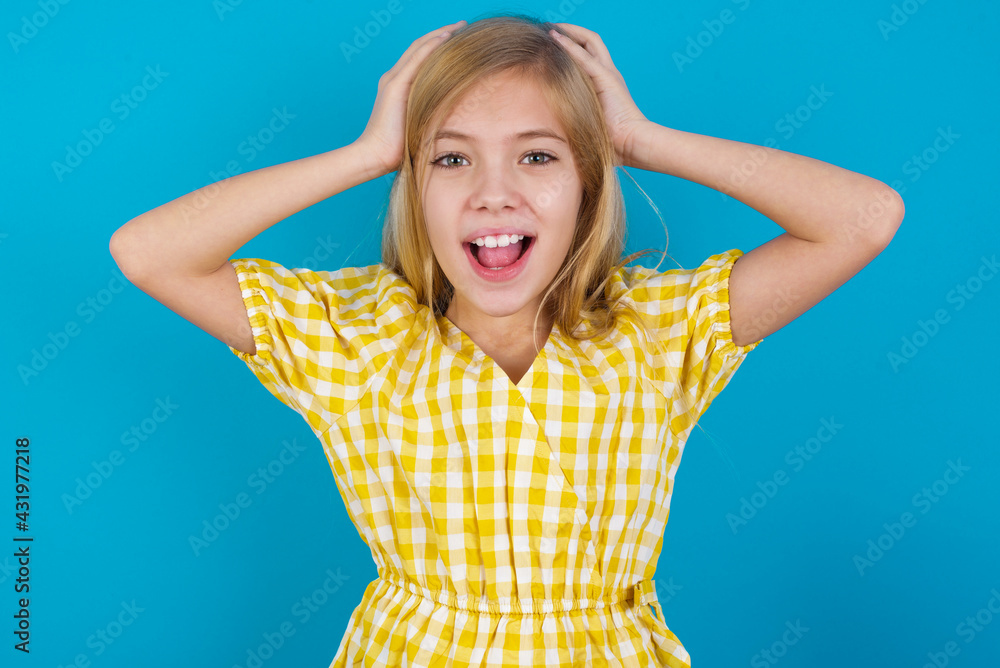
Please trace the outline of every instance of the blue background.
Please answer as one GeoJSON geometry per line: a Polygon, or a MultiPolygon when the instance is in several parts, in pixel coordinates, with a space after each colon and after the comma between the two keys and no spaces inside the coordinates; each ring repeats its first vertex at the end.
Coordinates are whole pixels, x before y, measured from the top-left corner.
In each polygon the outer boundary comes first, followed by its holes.
{"type": "MultiPolygon", "coordinates": [[[[320,445],[302,419],[270,395],[226,347],[118,277],[107,245],[113,232],[133,217],[216,180],[233,160],[242,173],[334,149],[356,140],[368,121],[380,77],[417,37],[441,25],[508,8],[589,27],[601,34],[641,110],[660,125],[802,153],[885,181],[904,195],[907,217],[887,250],[829,298],[759,345],[692,434],[679,473],[656,578],[667,621],[700,666],[773,665],[759,653],[774,646],[784,666],[923,666],[952,641],[959,654],[937,659],[962,668],[996,666],[1000,648],[1000,610],[1000,522],[996,508],[1000,458],[995,426],[1000,278],[976,283],[977,271],[998,252],[997,127],[998,7],[985,1],[807,3],[715,0],[615,3],[575,0],[505,4],[408,2],[350,59],[341,51],[389,2],[100,3],[11,0],[0,13],[5,156],[0,247],[11,310],[3,329],[3,447],[11,470],[15,437],[31,438],[31,655],[13,651],[14,559],[0,559],[0,664],[67,667],[81,654],[95,666],[246,666],[248,654],[284,625],[295,630],[264,666],[328,666],[352,611],[376,572],[368,550],[350,522],[320,445]],[[243,492],[252,502],[197,556],[188,541],[243,492]],[[291,442],[305,449],[263,490],[250,480],[291,442]],[[247,152],[245,141],[268,124],[276,108],[295,116],[260,152],[247,152]],[[104,122],[114,128],[68,172],[52,167],[104,122]],[[798,466],[788,454],[818,435],[824,419],[842,425],[811,459],[798,466]],[[306,618],[295,605],[322,587],[329,571],[338,575],[337,591],[306,618]],[[115,101],[141,83],[149,68],[165,73],[132,110],[115,101]],[[97,637],[131,604],[142,609],[110,645],[97,637]],[[65,501],[101,464],[112,473],[74,506],[65,501]],[[958,461],[969,470],[939,487],[934,503],[917,498],[958,461]],[[885,529],[908,511],[916,520],[898,539],[885,529]],[[818,109],[805,108],[813,86],[832,93],[818,109]],[[930,337],[918,335],[940,309],[948,319],[930,337]],[[731,522],[745,500],[758,506],[744,525],[731,522]],[[856,564],[882,537],[883,553],[867,567],[856,564]],[[809,630],[784,648],[786,624],[809,630]],[[753,497],[781,470],[788,483],[753,497]],[[934,139],[950,128],[955,140],[939,153],[934,139]],[[733,13],[717,36],[708,30],[726,9],[733,13]],[[44,369],[22,376],[48,344],[44,369]],[[979,290],[958,308],[957,285],[979,290]],[[905,338],[923,344],[900,364],[905,338]],[[959,624],[979,614],[979,630],[959,624]],[[121,440],[134,427],[144,440],[121,440]],[[697,54],[678,66],[674,53],[697,54]],[[799,113],[797,128],[781,120],[799,113]]],[[[377,263],[381,212],[392,177],[383,177],[340,194],[272,227],[233,255],[328,269],[377,263]]],[[[671,255],[687,268],[729,247],[750,251],[782,230],[745,205],[699,185],[652,172],[629,170],[666,217],[671,255]]],[[[629,178],[622,174],[630,219],[629,250],[664,246],[661,223],[629,178]]],[[[13,545],[13,476],[0,486],[3,545],[13,545]]]]}

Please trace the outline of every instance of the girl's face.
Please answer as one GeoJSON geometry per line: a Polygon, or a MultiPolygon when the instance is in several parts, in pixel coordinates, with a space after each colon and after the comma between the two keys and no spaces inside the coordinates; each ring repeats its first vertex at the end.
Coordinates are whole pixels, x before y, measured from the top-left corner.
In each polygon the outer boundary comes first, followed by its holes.
{"type": "MultiPolygon", "coordinates": [[[[427,231],[436,259],[456,290],[446,315],[461,328],[469,327],[483,333],[529,333],[544,290],[549,286],[567,255],[574,233],[583,190],[565,130],[547,103],[537,82],[511,73],[504,73],[482,81],[457,103],[424,154],[429,162],[424,180],[422,198],[427,231]],[[512,248],[489,248],[494,241],[485,237],[506,234],[525,235],[520,244],[520,259],[501,269],[490,269],[482,264],[505,265],[518,256],[517,241],[512,248]],[[478,238],[485,240],[484,247],[473,242],[478,238]]],[[[547,327],[548,319],[542,313],[538,322],[547,327]]]]}

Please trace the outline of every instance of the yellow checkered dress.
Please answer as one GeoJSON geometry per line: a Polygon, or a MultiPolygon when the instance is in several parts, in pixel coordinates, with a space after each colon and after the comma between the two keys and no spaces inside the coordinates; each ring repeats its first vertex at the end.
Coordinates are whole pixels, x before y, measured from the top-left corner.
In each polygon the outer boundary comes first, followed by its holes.
{"type": "Polygon", "coordinates": [[[655,354],[630,322],[608,339],[577,342],[563,336],[557,326],[527,374],[516,384],[454,324],[417,303],[410,285],[380,264],[330,272],[292,269],[262,259],[233,259],[257,349],[254,356],[230,347],[273,395],[303,416],[321,441],[351,519],[370,549],[379,573],[356,608],[331,666],[690,666],[689,654],[665,622],[652,581],[668,516],[674,476],[692,426],[758,342],[738,347],[731,340],[727,281],[740,249],[708,257],[697,269],[658,272],[642,267],[623,267],[613,278],[612,295],[625,292],[668,347],[665,354],[655,354]],[[695,414],[680,415],[674,400],[683,394],[695,414]]]}

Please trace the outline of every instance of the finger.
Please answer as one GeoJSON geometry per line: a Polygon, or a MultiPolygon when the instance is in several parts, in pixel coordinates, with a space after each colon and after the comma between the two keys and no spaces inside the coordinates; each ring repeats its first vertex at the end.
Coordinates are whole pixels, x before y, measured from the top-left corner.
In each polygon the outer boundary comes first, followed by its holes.
{"type": "Polygon", "coordinates": [[[418,51],[428,45],[436,46],[446,40],[440,38],[444,33],[451,32],[462,27],[467,23],[465,19],[439,28],[427,33],[416,40],[407,48],[397,62],[396,66],[400,66],[401,62],[405,65],[418,51]]]}
{"type": "MultiPolygon", "coordinates": [[[[557,35],[556,40],[565,47],[589,75],[595,78],[604,78],[609,82],[615,82],[625,88],[624,78],[614,64],[609,55],[605,56],[597,56],[584,48],[574,40],[558,34],[555,30],[552,35],[557,35]]],[[[607,53],[606,49],[602,45],[602,50],[607,53]]],[[[559,25],[569,25],[567,24],[555,24],[559,25]]]]}
{"type": "Polygon", "coordinates": [[[466,24],[465,19],[458,22],[441,27],[428,33],[414,41],[404,54],[404,58],[411,50],[416,51],[428,44],[437,44],[443,42],[442,36],[450,33],[466,24]]]}
{"type": "Polygon", "coordinates": [[[452,32],[467,23],[465,19],[443,26],[429,32],[416,40],[415,39],[414,45],[421,45],[438,37],[445,32],[452,32]]]}
{"type": "Polygon", "coordinates": [[[409,86],[415,78],[418,69],[431,53],[448,38],[446,33],[433,38],[419,47],[408,60],[399,62],[389,73],[388,78],[393,81],[398,80],[404,82],[400,85],[409,86]]]}
{"type": "Polygon", "coordinates": [[[447,39],[453,31],[463,27],[466,23],[465,19],[453,24],[448,25],[431,32],[414,41],[393,66],[383,75],[386,81],[394,79],[399,76],[409,79],[414,75],[414,71],[433,50],[447,39]]]}
{"type": "Polygon", "coordinates": [[[590,76],[606,75],[607,70],[594,54],[590,53],[582,46],[573,39],[554,30],[551,33],[559,44],[570,53],[590,76]]]}
{"type": "Polygon", "coordinates": [[[577,25],[565,23],[554,23],[572,38],[576,42],[589,53],[607,66],[613,66],[610,53],[600,37],[597,33],[577,25]]]}

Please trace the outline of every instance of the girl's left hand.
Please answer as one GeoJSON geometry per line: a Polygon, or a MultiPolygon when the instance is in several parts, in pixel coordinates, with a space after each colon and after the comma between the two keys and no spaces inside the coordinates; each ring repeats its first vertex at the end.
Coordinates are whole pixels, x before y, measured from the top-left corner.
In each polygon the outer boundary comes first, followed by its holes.
{"type": "Polygon", "coordinates": [[[635,166],[635,152],[641,143],[639,130],[649,122],[633,101],[623,78],[612,61],[608,50],[597,33],[579,26],[566,23],[553,23],[567,34],[561,34],[557,31],[550,32],[556,42],[560,44],[591,77],[603,108],[606,122],[620,163],[627,166],[635,166]]]}

